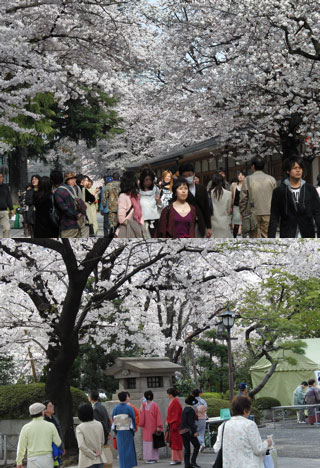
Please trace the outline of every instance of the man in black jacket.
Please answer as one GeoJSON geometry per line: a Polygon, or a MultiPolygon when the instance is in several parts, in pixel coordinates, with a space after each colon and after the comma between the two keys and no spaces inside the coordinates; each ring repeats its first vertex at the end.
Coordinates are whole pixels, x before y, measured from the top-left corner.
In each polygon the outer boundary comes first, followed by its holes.
{"type": "Polygon", "coordinates": [[[211,219],[209,203],[207,190],[204,186],[195,183],[195,172],[194,167],[192,163],[183,163],[179,168],[179,175],[186,179],[189,187],[189,192],[187,202],[196,207],[196,212],[197,217],[196,230],[196,237],[201,238],[205,237],[210,238],[211,236],[211,219]]]}
{"type": "Polygon", "coordinates": [[[13,206],[11,196],[8,185],[3,183],[4,179],[4,174],[0,172],[0,224],[2,228],[2,238],[9,238],[10,232],[10,222],[9,220],[8,207],[11,212],[12,217],[14,214],[13,206]]]}
{"type": "Polygon", "coordinates": [[[96,390],[92,390],[89,392],[88,399],[91,404],[92,404],[93,410],[94,419],[102,423],[104,433],[105,441],[105,445],[107,445],[110,432],[111,432],[111,425],[109,416],[106,408],[98,401],[99,399],[99,392],[96,390]]]}
{"type": "Polygon", "coordinates": [[[318,237],[320,234],[320,200],[316,190],[313,186],[305,182],[302,178],[304,165],[302,157],[295,157],[284,162],[284,168],[289,177],[279,186],[273,192],[271,204],[271,213],[268,233],[268,237],[275,238],[278,223],[280,220],[280,238],[314,238],[315,234],[314,221],[317,227],[318,237]]]}
{"type": "Polygon", "coordinates": [[[185,468],[201,468],[196,461],[200,448],[200,444],[197,438],[199,434],[198,434],[197,430],[196,421],[196,415],[195,411],[193,407],[198,403],[194,396],[190,394],[185,400],[186,406],[183,410],[182,414],[182,418],[180,428],[180,432],[183,442],[185,451],[184,454],[184,462],[185,468]],[[191,455],[191,444],[192,444],[194,448],[192,456],[191,455]]]}

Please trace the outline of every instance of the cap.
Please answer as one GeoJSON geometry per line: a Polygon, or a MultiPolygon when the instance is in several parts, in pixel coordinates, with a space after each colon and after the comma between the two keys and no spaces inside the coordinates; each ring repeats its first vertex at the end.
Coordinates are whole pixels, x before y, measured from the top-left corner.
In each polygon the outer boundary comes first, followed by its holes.
{"type": "Polygon", "coordinates": [[[31,416],[34,415],[41,413],[46,407],[44,404],[40,403],[35,403],[30,406],[29,407],[29,412],[31,416]]]}
{"type": "Polygon", "coordinates": [[[239,388],[240,390],[244,390],[244,389],[248,388],[248,385],[245,383],[243,382],[239,384],[239,388]]]}
{"type": "Polygon", "coordinates": [[[65,172],[64,180],[66,183],[66,181],[77,177],[75,173],[73,172],[67,172],[66,174],[65,172]]]}

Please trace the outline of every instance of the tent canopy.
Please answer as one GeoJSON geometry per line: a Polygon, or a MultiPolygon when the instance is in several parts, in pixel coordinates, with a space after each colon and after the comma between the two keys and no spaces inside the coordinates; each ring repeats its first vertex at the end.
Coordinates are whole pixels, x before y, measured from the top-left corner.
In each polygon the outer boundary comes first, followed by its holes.
{"type": "MultiPolygon", "coordinates": [[[[305,354],[301,355],[288,350],[279,350],[275,352],[271,352],[271,356],[279,360],[275,371],[264,387],[256,396],[256,398],[265,397],[272,397],[278,399],[282,405],[289,405],[293,403],[293,392],[301,382],[315,377],[315,371],[320,370],[320,338],[306,339],[300,340],[306,343],[305,354]],[[293,358],[298,362],[294,365],[290,365],[284,358],[284,356],[293,358]]],[[[251,376],[253,387],[255,387],[261,382],[271,366],[270,362],[263,356],[255,365],[250,368],[251,376]]]]}

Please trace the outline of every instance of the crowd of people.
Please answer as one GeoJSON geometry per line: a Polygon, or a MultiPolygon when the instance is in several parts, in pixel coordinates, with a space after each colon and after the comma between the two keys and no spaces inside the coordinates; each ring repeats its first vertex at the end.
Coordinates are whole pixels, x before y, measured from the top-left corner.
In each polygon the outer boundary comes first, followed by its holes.
{"type": "MultiPolygon", "coordinates": [[[[275,238],[279,229],[280,236],[285,238],[314,237],[320,232],[320,175],[317,188],[303,180],[304,160],[298,156],[284,161],[284,170],[286,177],[278,187],[275,178],[263,172],[265,161],[260,155],[251,159],[251,176],[239,171],[237,177],[230,185],[222,168],[214,174],[206,187],[200,184],[192,162],[184,162],[176,173],[166,170],[159,181],[150,166],[143,167],[139,175],[133,171],[126,171],[121,175],[116,172],[106,178],[104,187],[93,188],[93,182],[88,176],[71,172],[51,171],[50,177],[33,175],[30,183],[20,195],[20,208],[25,236],[38,237],[83,237],[96,236],[98,232],[97,211],[103,216],[103,237],[136,238],[235,238],[239,236],[254,238],[275,238]]],[[[14,213],[9,189],[0,173],[0,223],[3,229],[3,237],[9,237],[10,228],[8,210],[14,213]]]]}
{"type": "MultiPolygon", "coordinates": [[[[169,403],[165,422],[151,390],[145,391],[139,409],[130,403],[130,394],[124,390],[118,394],[119,402],[113,409],[111,419],[104,405],[99,402],[99,393],[95,390],[89,392],[88,403],[82,403],[77,410],[80,423],[76,428],[76,436],[79,452],[78,468],[112,468],[113,459],[111,443],[118,452],[119,468],[132,468],[138,465],[134,438],[139,426],[142,430],[143,458],[147,464],[155,464],[159,459],[159,447],[166,446],[165,441],[169,444],[171,451],[170,465],[178,465],[184,463],[184,468],[201,468],[197,462],[198,455],[205,447],[204,438],[207,414],[207,403],[201,396],[199,389],[195,389],[184,401],[185,405],[182,407],[176,388],[169,388],[167,392],[169,403]]],[[[258,468],[271,442],[269,441],[262,442],[257,426],[250,418],[251,400],[247,395],[240,392],[232,401],[231,408],[233,416],[225,423],[220,426],[214,449],[218,453],[223,440],[223,451],[224,467],[248,466],[258,468]],[[242,460],[241,464],[234,465],[235,460],[242,460]]],[[[50,468],[62,466],[62,457],[65,453],[59,422],[55,416],[53,402],[47,401],[43,403],[35,403],[28,407],[32,421],[23,427],[20,434],[17,451],[17,468],[22,468],[22,462],[27,453],[27,468],[50,468]]]]}

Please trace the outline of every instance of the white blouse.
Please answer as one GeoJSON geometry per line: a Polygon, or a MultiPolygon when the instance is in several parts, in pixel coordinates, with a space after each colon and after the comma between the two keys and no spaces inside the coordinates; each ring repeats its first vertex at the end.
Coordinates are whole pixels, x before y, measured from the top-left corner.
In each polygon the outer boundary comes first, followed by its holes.
{"type": "MultiPolygon", "coordinates": [[[[223,468],[263,468],[263,457],[266,453],[268,446],[267,441],[262,441],[258,428],[255,422],[242,416],[235,416],[226,422],[223,437],[223,468]]],[[[221,437],[223,424],[221,424],[218,429],[218,433],[217,440],[214,446],[215,453],[221,448],[221,437]]]]}

